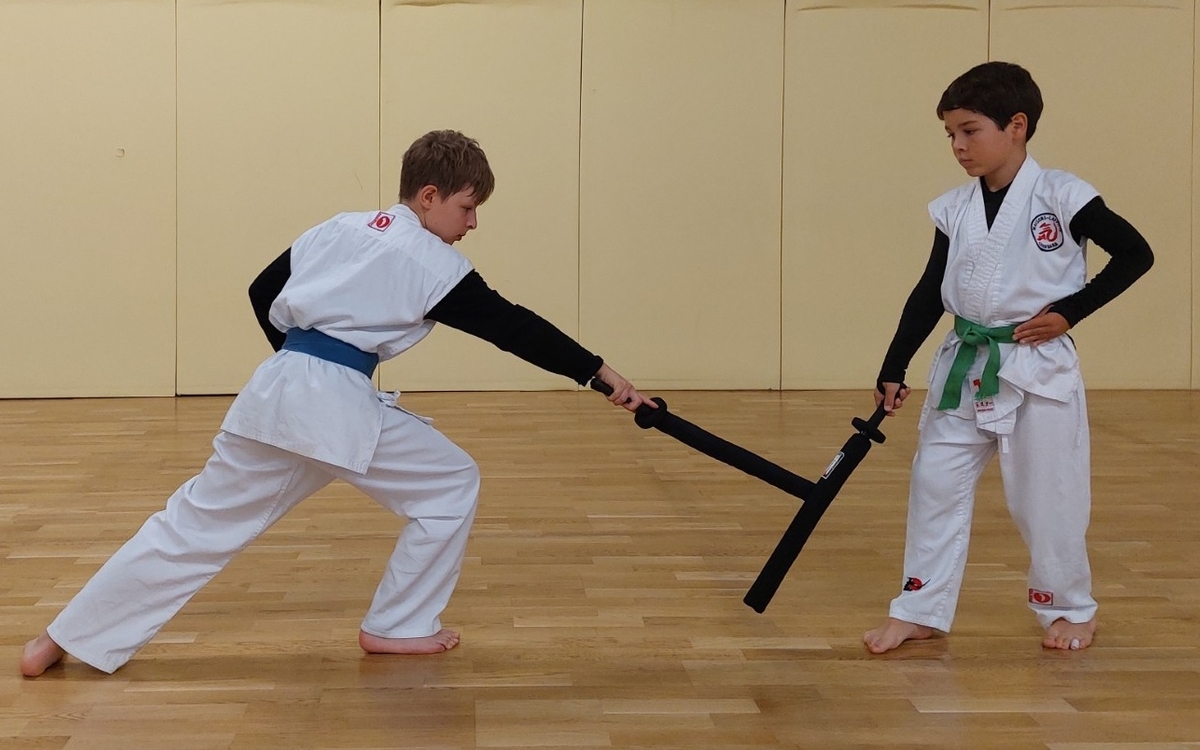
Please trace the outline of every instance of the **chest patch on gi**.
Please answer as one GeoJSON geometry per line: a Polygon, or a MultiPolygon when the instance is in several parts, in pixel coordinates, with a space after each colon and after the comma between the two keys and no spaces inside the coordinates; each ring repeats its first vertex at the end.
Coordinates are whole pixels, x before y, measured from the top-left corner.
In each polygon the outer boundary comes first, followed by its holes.
{"type": "Polygon", "coordinates": [[[1041,213],[1034,218],[1031,224],[1031,234],[1039,249],[1044,252],[1051,252],[1063,246],[1064,240],[1062,226],[1057,216],[1053,213],[1041,213]]]}
{"type": "Polygon", "coordinates": [[[380,232],[384,232],[390,227],[393,222],[395,217],[389,214],[380,211],[369,224],[368,226],[373,229],[380,232]]]}

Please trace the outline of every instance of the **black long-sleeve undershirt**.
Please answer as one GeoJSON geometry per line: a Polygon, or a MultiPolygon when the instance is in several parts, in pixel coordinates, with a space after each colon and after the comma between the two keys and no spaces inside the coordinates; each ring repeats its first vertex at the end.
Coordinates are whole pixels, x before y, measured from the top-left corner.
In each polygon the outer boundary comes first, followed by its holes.
{"type": "Polygon", "coordinates": [[[251,303],[257,320],[266,337],[274,350],[280,351],[287,335],[270,324],[269,313],[272,304],[282,290],[290,276],[290,258],[291,248],[288,248],[262,271],[251,284],[248,291],[251,303]]]}
{"type": "MultiPolygon", "coordinates": [[[[1153,265],[1153,254],[1147,242],[1133,226],[1106,206],[1102,198],[1098,196],[1084,206],[1071,221],[1069,228],[1076,241],[1087,238],[1111,256],[1109,262],[1080,290],[1051,304],[1049,309],[1062,315],[1072,327],[1123,292],[1153,265]]],[[[949,237],[936,229],[931,253],[924,272],[907,299],[895,334],[885,356],[877,384],[888,382],[903,383],[905,374],[913,356],[938,323],[945,310],[941,298],[941,287],[948,261],[949,237]]],[[[984,187],[985,212],[989,229],[1007,190],[988,192],[984,187]]]]}
{"type": "Polygon", "coordinates": [[[507,300],[488,286],[481,276],[473,269],[426,314],[427,318],[480,338],[545,370],[571,378],[582,386],[603,366],[603,360],[586,349],[551,323],[530,310],[507,300]]]}
{"type": "MultiPolygon", "coordinates": [[[[456,285],[427,313],[426,318],[480,338],[545,370],[571,378],[581,384],[586,384],[602,365],[603,360],[583,347],[552,324],[526,308],[512,303],[490,288],[474,269],[456,285]]],[[[259,325],[276,352],[282,347],[286,335],[271,324],[269,318],[270,307],[290,277],[290,247],[262,271],[249,288],[249,294],[259,325]]]]}

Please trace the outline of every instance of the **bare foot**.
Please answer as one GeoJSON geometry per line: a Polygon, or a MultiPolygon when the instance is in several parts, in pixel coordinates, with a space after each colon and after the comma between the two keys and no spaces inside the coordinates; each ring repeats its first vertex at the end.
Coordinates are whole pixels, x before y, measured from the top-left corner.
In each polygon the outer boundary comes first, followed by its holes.
{"type": "Polygon", "coordinates": [[[907,640],[920,640],[930,638],[935,632],[933,628],[893,618],[889,618],[885,624],[879,627],[868,631],[864,634],[863,641],[871,653],[880,654],[894,649],[907,640]]]}
{"type": "Polygon", "coordinates": [[[20,663],[20,671],[26,677],[36,677],[40,675],[48,668],[61,660],[65,655],[65,651],[45,633],[26,643],[20,663]]]}
{"type": "Polygon", "coordinates": [[[426,637],[404,638],[386,638],[372,635],[360,630],[359,637],[359,643],[361,648],[368,653],[387,654],[431,654],[447,651],[458,645],[460,639],[459,634],[443,628],[438,633],[426,637]]]}
{"type": "Polygon", "coordinates": [[[1047,628],[1045,637],[1042,644],[1044,648],[1067,650],[1082,650],[1091,645],[1096,629],[1096,619],[1094,617],[1086,623],[1072,623],[1062,618],[1055,621],[1047,628]]]}

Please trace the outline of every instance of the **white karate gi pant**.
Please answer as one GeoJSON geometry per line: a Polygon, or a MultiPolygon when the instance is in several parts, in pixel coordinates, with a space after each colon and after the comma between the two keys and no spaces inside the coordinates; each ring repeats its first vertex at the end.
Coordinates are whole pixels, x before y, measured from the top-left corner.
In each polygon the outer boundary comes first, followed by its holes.
{"type": "Polygon", "coordinates": [[[1090,621],[1098,608],[1091,594],[1091,577],[1085,538],[1090,516],[1090,444],[1084,392],[1081,386],[1067,404],[1028,393],[1016,411],[1012,434],[1000,435],[979,429],[974,420],[948,414],[927,405],[912,469],[904,567],[905,589],[890,605],[890,617],[949,632],[965,570],[976,485],[989,459],[998,453],[1007,506],[1031,554],[1028,575],[1029,603],[1043,629],[1062,617],[1075,624],[1090,621]]]}
{"type": "Polygon", "coordinates": [[[199,475],[187,481],[169,499],[165,509],[151,516],[137,533],[114,554],[49,626],[48,634],[71,655],[103,671],[113,673],[150,640],[183,605],[239,552],[294,506],[338,477],[407,520],[361,627],[366,633],[387,638],[424,637],[440,631],[440,617],[457,582],[478,497],[479,471],[471,457],[434,428],[405,411],[386,407],[380,440],[368,471],[361,475],[223,431],[214,438],[214,452],[199,475]]]}

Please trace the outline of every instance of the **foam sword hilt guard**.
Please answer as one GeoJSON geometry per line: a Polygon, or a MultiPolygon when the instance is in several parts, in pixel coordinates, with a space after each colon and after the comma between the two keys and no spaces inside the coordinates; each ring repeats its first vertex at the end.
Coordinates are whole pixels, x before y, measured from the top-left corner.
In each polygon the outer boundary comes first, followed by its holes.
{"type": "Polygon", "coordinates": [[[886,437],[878,428],[887,413],[883,405],[881,403],[872,415],[867,421],[857,417],[852,419],[852,426],[856,428],[858,432],[874,442],[882,444],[885,441],[886,437]]]}
{"type": "Polygon", "coordinates": [[[644,405],[640,406],[635,413],[634,421],[636,425],[643,429],[648,429],[658,427],[663,424],[669,414],[667,404],[662,398],[656,397],[650,398],[659,408],[653,409],[644,405]]]}

